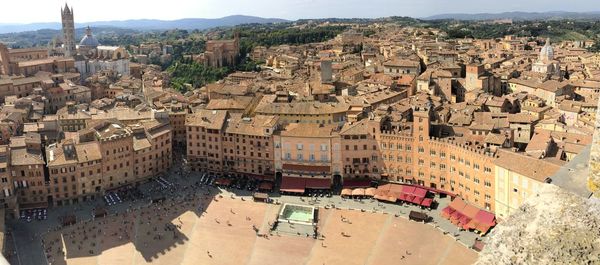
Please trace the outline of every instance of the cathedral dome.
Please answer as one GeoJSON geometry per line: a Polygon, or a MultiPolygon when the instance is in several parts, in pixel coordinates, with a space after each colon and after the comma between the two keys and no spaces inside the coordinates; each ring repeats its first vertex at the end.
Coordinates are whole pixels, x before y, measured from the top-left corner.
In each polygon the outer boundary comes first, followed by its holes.
{"type": "Polygon", "coordinates": [[[91,28],[88,26],[86,30],[86,34],[81,40],[79,44],[79,46],[89,47],[91,48],[95,48],[100,45],[99,44],[98,40],[92,35],[91,28]]]}
{"type": "Polygon", "coordinates": [[[547,62],[554,60],[554,50],[552,46],[550,44],[550,39],[547,39],[547,40],[540,52],[539,59],[540,61],[547,62]]]}

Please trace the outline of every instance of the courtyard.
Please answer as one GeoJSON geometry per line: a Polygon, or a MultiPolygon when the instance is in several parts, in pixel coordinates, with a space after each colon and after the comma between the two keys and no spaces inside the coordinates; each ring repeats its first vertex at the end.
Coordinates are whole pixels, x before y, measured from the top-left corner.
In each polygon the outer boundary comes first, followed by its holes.
{"type": "Polygon", "coordinates": [[[216,195],[214,199],[201,198],[180,203],[169,200],[160,205],[154,205],[124,214],[114,215],[50,232],[43,236],[44,246],[50,255],[48,262],[52,264],[192,264],[413,264],[469,264],[475,261],[477,254],[431,226],[409,221],[404,218],[388,214],[364,212],[354,210],[332,209],[321,210],[319,226],[323,238],[317,239],[289,234],[265,236],[256,236],[268,231],[269,225],[276,216],[280,206],[272,204],[255,203],[250,201],[216,195]],[[171,226],[173,230],[163,229],[171,226]],[[258,234],[252,227],[259,229],[258,234]]]}
{"type": "MultiPolygon", "coordinates": [[[[28,222],[17,220],[9,222],[16,254],[11,257],[11,264],[227,264],[471,264],[477,259],[477,253],[467,247],[476,236],[472,233],[453,230],[453,226],[438,216],[440,210],[433,210],[427,213],[435,219],[432,223],[426,224],[409,221],[407,217],[410,207],[383,203],[368,199],[364,200],[343,199],[338,196],[327,198],[312,198],[272,194],[273,203],[253,202],[249,191],[229,190],[196,184],[195,176],[183,177],[173,174],[167,179],[174,184],[172,190],[159,190],[157,183],[147,183],[139,187],[148,198],[157,193],[165,197],[164,201],[151,203],[147,200],[134,200],[107,207],[108,216],[92,219],[91,213],[102,201],[90,202],[53,208],[48,210],[48,220],[28,222]],[[271,231],[271,226],[278,218],[281,206],[286,203],[318,207],[317,225],[320,236],[315,239],[301,230],[289,232],[271,231]],[[59,216],[72,213],[77,216],[77,224],[60,228],[59,216]]],[[[440,200],[440,208],[446,204],[447,200],[440,200]]]]}

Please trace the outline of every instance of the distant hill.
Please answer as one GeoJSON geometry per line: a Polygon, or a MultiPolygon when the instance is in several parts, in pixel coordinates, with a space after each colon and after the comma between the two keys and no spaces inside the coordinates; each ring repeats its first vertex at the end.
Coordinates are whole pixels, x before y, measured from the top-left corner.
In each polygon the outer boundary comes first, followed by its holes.
{"type": "MultiPolygon", "coordinates": [[[[239,24],[270,23],[287,22],[287,20],[275,18],[264,18],[251,16],[237,15],[214,19],[194,18],[190,18],[174,20],[163,20],[145,19],[133,20],[111,21],[103,21],[84,23],[76,23],[76,28],[88,26],[97,27],[113,27],[140,30],[163,30],[176,28],[190,30],[197,29],[201,30],[216,27],[241,25],[239,24]]],[[[15,24],[0,24],[0,34],[7,33],[29,31],[34,31],[42,29],[54,29],[59,30],[62,24],[51,22],[49,23],[15,24]]]]}
{"type": "Polygon", "coordinates": [[[469,14],[465,13],[443,14],[436,15],[423,18],[423,19],[428,20],[452,19],[457,20],[488,20],[511,19],[520,21],[527,20],[549,20],[572,19],[600,19],[600,11],[586,12],[575,12],[555,11],[553,12],[515,12],[493,13],[483,13],[469,14]]]}
{"type": "MultiPolygon", "coordinates": [[[[19,32],[17,33],[0,33],[0,43],[8,44],[11,47],[23,47],[44,46],[48,44],[53,38],[62,36],[61,30],[57,29],[39,29],[41,30],[19,32]]],[[[94,35],[99,39],[103,40],[103,44],[112,45],[111,43],[104,43],[108,40],[101,38],[106,37],[127,35],[132,36],[141,32],[142,31],[137,30],[113,27],[93,27],[94,35]]],[[[85,28],[81,27],[75,29],[75,36],[76,40],[80,40],[85,35],[85,28]]]]}

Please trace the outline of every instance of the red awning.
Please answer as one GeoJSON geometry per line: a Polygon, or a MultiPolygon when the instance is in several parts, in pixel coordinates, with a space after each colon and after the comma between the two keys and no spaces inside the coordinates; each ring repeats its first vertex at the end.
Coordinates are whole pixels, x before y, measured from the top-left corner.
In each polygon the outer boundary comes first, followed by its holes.
{"type": "Polygon", "coordinates": [[[290,177],[283,176],[280,190],[285,192],[296,193],[304,193],[305,189],[305,185],[306,179],[302,178],[290,177]]]}
{"type": "Polygon", "coordinates": [[[461,225],[462,226],[468,224],[469,221],[470,223],[471,218],[470,218],[467,216],[463,216],[458,220],[461,225]]]}
{"type": "Polygon", "coordinates": [[[343,187],[346,188],[366,188],[370,187],[370,183],[371,181],[367,179],[344,179],[343,182],[343,187]]]}
{"type": "Polygon", "coordinates": [[[331,183],[330,179],[311,178],[307,178],[306,181],[305,187],[307,188],[314,189],[330,189],[331,187],[331,183]]]}
{"type": "Polygon", "coordinates": [[[402,193],[402,190],[404,186],[403,185],[395,184],[391,184],[390,189],[389,187],[390,191],[393,191],[398,193],[402,193]]]}
{"type": "Polygon", "coordinates": [[[397,198],[393,196],[387,196],[389,197],[385,198],[386,201],[394,203],[397,201],[397,198]]]}
{"type": "Polygon", "coordinates": [[[373,197],[375,193],[376,189],[372,187],[368,188],[365,191],[365,196],[373,197]]]}
{"type": "Polygon", "coordinates": [[[355,196],[364,196],[365,194],[365,190],[361,188],[356,188],[358,189],[354,189],[352,192],[352,195],[355,196]]]}
{"type": "Polygon", "coordinates": [[[429,198],[425,198],[421,203],[422,206],[427,207],[431,207],[432,203],[433,203],[433,199],[429,198]]]}
{"type": "Polygon", "coordinates": [[[416,189],[415,187],[411,186],[402,186],[402,193],[403,193],[407,195],[412,195],[416,189]]]}
{"type": "Polygon", "coordinates": [[[448,206],[443,209],[442,210],[442,216],[447,219],[449,219],[451,216],[455,211],[452,207],[448,206]]]}
{"type": "Polygon", "coordinates": [[[392,185],[393,184],[383,184],[385,185],[381,185],[377,187],[377,190],[388,191],[391,189],[392,185]]]}
{"type": "Polygon", "coordinates": [[[424,198],[415,196],[411,201],[413,203],[418,204],[422,204],[420,203],[424,200],[422,199],[424,198]]]}
{"type": "Polygon", "coordinates": [[[352,190],[350,189],[345,189],[347,188],[343,189],[342,190],[340,195],[343,196],[351,196],[352,194],[352,190]]]}
{"type": "Polygon", "coordinates": [[[419,197],[424,198],[427,194],[427,190],[420,188],[415,188],[414,192],[412,193],[417,197],[419,197]]]}
{"type": "Polygon", "coordinates": [[[483,210],[481,210],[476,214],[475,219],[479,222],[477,223],[481,223],[491,227],[492,226],[496,225],[495,217],[494,214],[488,212],[483,210]]]}
{"type": "Polygon", "coordinates": [[[449,207],[456,211],[459,211],[463,210],[466,205],[466,201],[465,203],[463,199],[461,199],[463,198],[457,197],[453,199],[448,206],[449,207]]]}
{"type": "Polygon", "coordinates": [[[408,199],[408,197],[407,199],[408,195],[404,193],[402,193],[399,197],[399,199],[403,201],[407,201],[408,199]]]}
{"type": "Polygon", "coordinates": [[[450,214],[450,220],[458,220],[464,216],[458,211],[456,211],[450,214]]]}
{"type": "Polygon", "coordinates": [[[480,210],[476,207],[469,204],[468,204],[463,208],[465,209],[460,210],[462,214],[468,217],[470,218],[468,219],[474,219],[480,210]]]}

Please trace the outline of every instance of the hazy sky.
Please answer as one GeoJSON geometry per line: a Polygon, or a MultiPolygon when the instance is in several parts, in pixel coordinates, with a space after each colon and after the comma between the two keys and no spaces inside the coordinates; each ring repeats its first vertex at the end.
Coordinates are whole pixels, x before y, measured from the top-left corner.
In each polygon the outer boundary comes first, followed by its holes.
{"type": "MultiPolygon", "coordinates": [[[[239,14],[266,17],[275,17],[288,19],[309,18],[340,17],[382,17],[396,15],[403,16],[420,17],[444,13],[467,13],[517,11],[600,11],[597,0],[69,0],[67,4],[74,6],[76,23],[97,21],[135,19],[145,18],[169,20],[183,18],[215,18],[239,14]]],[[[60,21],[60,7],[65,5],[65,0],[0,0],[0,10],[9,12],[1,12],[0,23],[14,23],[55,22],[60,21]]]]}

